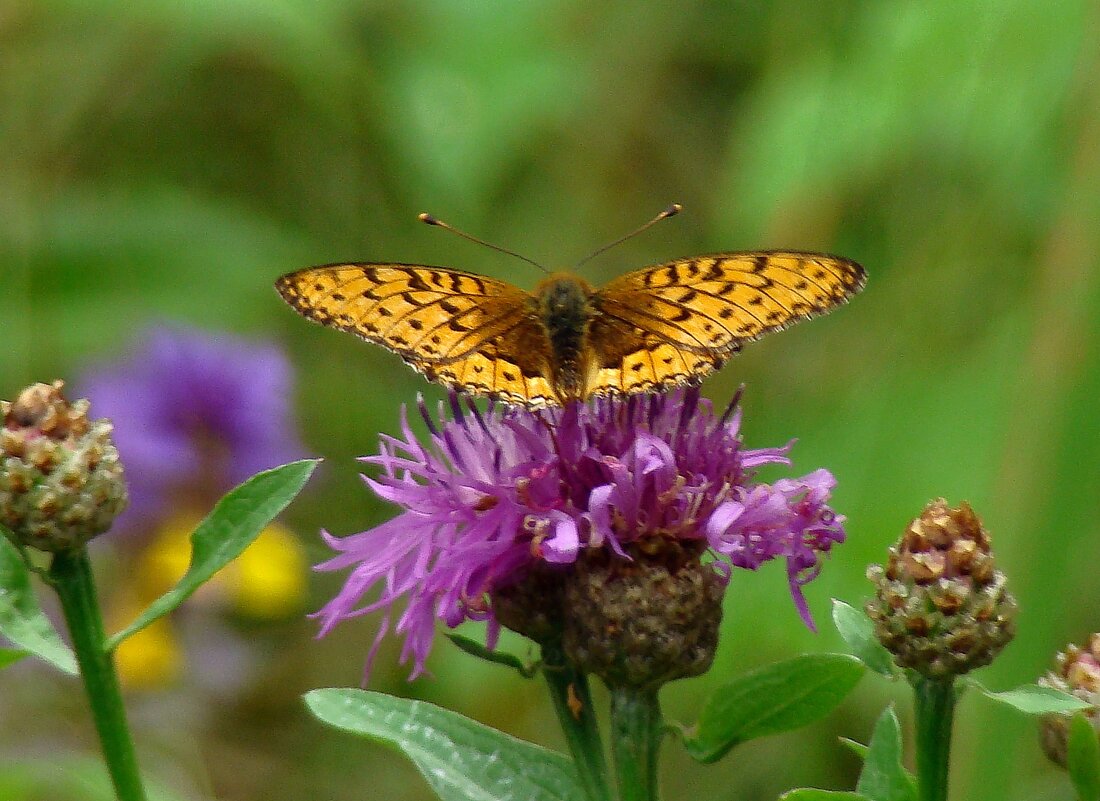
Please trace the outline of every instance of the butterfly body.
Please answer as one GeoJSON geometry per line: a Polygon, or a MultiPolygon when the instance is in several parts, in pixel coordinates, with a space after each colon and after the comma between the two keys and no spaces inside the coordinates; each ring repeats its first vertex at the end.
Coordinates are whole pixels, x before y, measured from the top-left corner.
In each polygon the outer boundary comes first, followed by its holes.
{"type": "Polygon", "coordinates": [[[309,268],[285,275],[276,282],[276,288],[290,305],[314,322],[350,332],[391,350],[429,379],[468,392],[531,407],[558,405],[596,395],[648,392],[697,381],[721,367],[744,343],[835,307],[863,288],[864,268],[846,258],[798,251],[728,252],[678,260],[628,273],[597,289],[571,273],[553,273],[530,293],[499,280],[447,268],[393,263],[348,263],[309,268]]]}
{"type": "Polygon", "coordinates": [[[587,342],[590,322],[594,315],[591,299],[596,291],[585,281],[566,273],[555,273],[539,284],[533,294],[539,320],[545,332],[549,348],[551,382],[557,391],[559,402],[582,398],[589,371],[589,363],[593,354],[587,342]]]}

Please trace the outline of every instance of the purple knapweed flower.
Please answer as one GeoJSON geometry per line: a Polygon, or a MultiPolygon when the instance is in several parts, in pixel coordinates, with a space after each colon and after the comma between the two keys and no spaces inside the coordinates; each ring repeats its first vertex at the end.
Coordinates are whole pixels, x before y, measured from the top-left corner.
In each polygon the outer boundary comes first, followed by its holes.
{"type": "Polygon", "coordinates": [[[131,502],[117,524],[122,531],[159,517],[188,500],[206,508],[225,492],[258,471],[277,466],[302,455],[291,417],[292,373],[288,360],[275,344],[252,342],[232,335],[177,327],[155,327],[140,336],[141,346],[125,359],[102,367],[84,377],[78,393],[89,398],[97,414],[113,420],[114,438],[125,466],[131,502]]]}
{"type": "Polygon", "coordinates": [[[753,481],[753,468],[770,463],[789,464],[788,446],[756,450],[742,448],[737,398],[720,417],[694,387],[665,394],[594,400],[560,409],[532,411],[497,406],[484,413],[452,396],[450,420],[441,405],[437,424],[421,403],[420,410],[431,432],[424,443],[414,435],[403,412],[400,438],[383,436],[379,454],[361,460],[382,467],[382,476],[363,480],[378,496],[405,508],[400,515],[366,532],[341,538],[322,533],[338,555],[317,567],[322,570],[353,569],[341,591],[318,612],[324,634],[343,619],[385,609],[383,624],[369,652],[367,671],[381,640],[391,626],[392,607],[404,596],[408,602],[393,628],[405,637],[401,663],[413,659],[412,679],[423,672],[438,618],[452,628],[469,619],[489,620],[489,647],[495,645],[498,626],[487,596],[516,582],[535,566],[556,565],[567,571],[585,549],[603,548],[628,560],[624,547],[653,535],[704,542],[714,556],[713,567],[728,579],[733,567],[755,569],[772,558],[785,557],[792,598],[803,619],[812,626],[801,588],[817,574],[822,554],[844,539],[842,520],[826,504],[835,480],[826,469],[769,485],[753,481]],[[364,595],[377,586],[382,590],[378,599],[364,603],[364,595]]]}

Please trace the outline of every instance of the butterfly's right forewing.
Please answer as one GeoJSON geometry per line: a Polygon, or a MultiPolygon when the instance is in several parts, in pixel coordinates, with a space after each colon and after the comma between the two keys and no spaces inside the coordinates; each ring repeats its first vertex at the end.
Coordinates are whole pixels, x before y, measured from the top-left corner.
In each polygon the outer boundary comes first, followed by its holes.
{"type": "Polygon", "coordinates": [[[275,287],[291,306],[308,318],[323,325],[344,330],[384,346],[405,358],[431,362],[459,359],[478,349],[482,344],[516,325],[527,312],[528,293],[501,281],[449,269],[415,265],[366,263],[332,265],[310,268],[280,277],[275,287]]]}
{"type": "Polygon", "coordinates": [[[542,405],[558,401],[549,379],[549,345],[529,294],[505,282],[448,268],[401,264],[356,263],[309,268],[280,277],[275,286],[286,301],[307,318],[326,326],[344,330],[390,349],[431,380],[471,393],[493,395],[515,403],[542,405]]]}

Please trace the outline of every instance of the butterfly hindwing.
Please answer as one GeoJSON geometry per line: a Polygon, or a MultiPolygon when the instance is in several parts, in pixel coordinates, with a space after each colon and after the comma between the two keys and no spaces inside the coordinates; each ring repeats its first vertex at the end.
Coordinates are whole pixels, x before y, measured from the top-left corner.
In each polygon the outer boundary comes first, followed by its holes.
{"type": "Polygon", "coordinates": [[[532,407],[560,404],[561,400],[549,377],[551,373],[544,331],[536,322],[528,319],[513,328],[482,344],[478,349],[457,360],[442,362],[405,360],[429,379],[472,394],[492,396],[507,402],[532,407]]]}
{"type": "Polygon", "coordinates": [[[596,294],[593,303],[600,312],[633,324],[667,342],[696,353],[718,355],[731,353],[742,343],[786,327],[798,320],[816,316],[847,300],[862,287],[865,277],[862,267],[847,259],[822,254],[790,251],[723,253],[678,260],[635,271],[612,280],[596,294]]]}
{"type": "Polygon", "coordinates": [[[682,347],[629,322],[604,313],[596,315],[590,323],[588,332],[589,360],[585,394],[627,394],[659,390],[675,385],[698,382],[706,375],[721,367],[729,354],[700,352],[682,347]]]}

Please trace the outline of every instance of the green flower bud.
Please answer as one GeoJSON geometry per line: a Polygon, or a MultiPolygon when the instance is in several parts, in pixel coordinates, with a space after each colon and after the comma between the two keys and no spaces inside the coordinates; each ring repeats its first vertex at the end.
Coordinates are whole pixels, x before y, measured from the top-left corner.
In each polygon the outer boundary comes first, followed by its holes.
{"type": "MultiPolygon", "coordinates": [[[[1100,634],[1093,633],[1084,648],[1071,644],[1056,656],[1057,667],[1038,680],[1038,684],[1056,689],[1075,696],[1091,705],[1092,709],[1086,709],[1083,713],[1100,736],[1100,634]]],[[[1040,723],[1040,738],[1043,749],[1050,760],[1064,767],[1067,763],[1068,717],[1063,715],[1046,715],[1040,723]]]]}
{"type": "Polygon", "coordinates": [[[93,537],[107,530],[126,502],[126,491],[118,454],[110,439],[111,425],[107,420],[88,421],[89,402],[82,399],[70,404],[62,396],[63,381],[51,384],[37,383],[23,390],[14,402],[0,401],[0,524],[10,531],[16,544],[54,553],[79,548],[93,537]]]}
{"type": "Polygon", "coordinates": [[[1006,576],[995,568],[988,534],[968,503],[952,509],[941,499],[928,503],[921,516],[912,521],[896,546],[890,548],[887,566],[871,565],[866,575],[876,586],[876,597],[867,603],[866,610],[875,624],[876,635],[900,666],[913,669],[930,679],[945,680],[987,664],[1011,641],[1015,632],[1016,601],[1006,590],[1006,576]]]}

